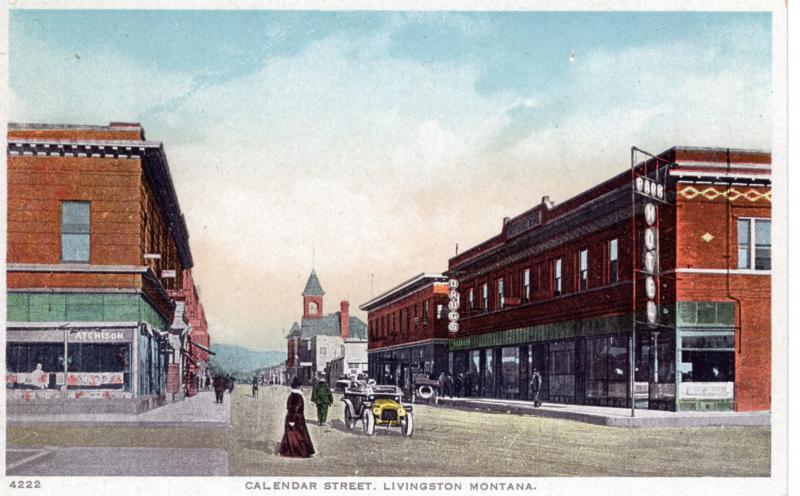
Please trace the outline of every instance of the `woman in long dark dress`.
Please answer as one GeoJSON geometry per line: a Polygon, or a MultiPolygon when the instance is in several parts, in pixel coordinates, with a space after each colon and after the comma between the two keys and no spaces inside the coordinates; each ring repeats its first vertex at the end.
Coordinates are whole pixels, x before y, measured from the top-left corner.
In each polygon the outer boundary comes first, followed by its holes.
{"type": "Polygon", "coordinates": [[[292,389],[287,401],[287,414],[285,420],[285,429],[283,438],[280,447],[280,455],[287,457],[307,458],[312,456],[315,452],[310,436],[307,429],[304,414],[304,401],[299,389],[302,381],[296,376],[292,381],[291,385],[292,389]]]}

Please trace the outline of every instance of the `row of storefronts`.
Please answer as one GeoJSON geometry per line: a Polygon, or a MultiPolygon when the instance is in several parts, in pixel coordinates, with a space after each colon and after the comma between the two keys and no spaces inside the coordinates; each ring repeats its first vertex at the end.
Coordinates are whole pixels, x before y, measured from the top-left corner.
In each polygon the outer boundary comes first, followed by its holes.
{"type": "Polygon", "coordinates": [[[531,400],[534,369],[541,376],[540,399],[548,402],[671,410],[768,410],[770,406],[770,329],[771,203],[770,154],[763,151],[676,147],[656,156],[635,150],[630,169],[558,205],[547,199],[519,216],[504,219],[501,233],[450,259],[446,273],[417,276],[360,306],[368,312],[370,375],[377,380],[409,387],[413,373],[450,374],[458,396],[531,400]],[[419,313],[423,305],[427,310],[424,326],[419,313]]]}
{"type": "Polygon", "coordinates": [[[195,394],[201,378],[206,372],[210,344],[204,312],[191,274],[193,264],[186,227],[161,143],[147,141],[139,124],[112,123],[108,126],[85,126],[10,124],[8,135],[8,227],[6,354],[7,411],[11,414],[138,412],[195,394]]]}

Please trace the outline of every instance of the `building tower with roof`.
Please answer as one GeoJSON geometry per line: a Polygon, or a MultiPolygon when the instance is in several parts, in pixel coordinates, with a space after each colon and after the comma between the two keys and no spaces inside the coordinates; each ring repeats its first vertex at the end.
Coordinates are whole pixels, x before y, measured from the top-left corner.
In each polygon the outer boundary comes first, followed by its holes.
{"type": "Polygon", "coordinates": [[[339,311],[327,314],[323,314],[323,298],[325,294],[315,270],[312,269],[302,294],[303,298],[303,315],[299,324],[295,322],[287,337],[287,381],[292,376],[298,376],[306,383],[310,383],[314,378],[325,374],[330,361],[347,355],[348,361],[352,366],[348,367],[348,373],[365,372],[367,367],[366,352],[366,325],[360,318],[349,315],[349,301],[341,301],[339,311]]]}
{"type": "Polygon", "coordinates": [[[325,293],[322,288],[316,273],[313,268],[302,293],[303,299],[303,319],[322,319],[323,315],[323,298],[325,293]]]}

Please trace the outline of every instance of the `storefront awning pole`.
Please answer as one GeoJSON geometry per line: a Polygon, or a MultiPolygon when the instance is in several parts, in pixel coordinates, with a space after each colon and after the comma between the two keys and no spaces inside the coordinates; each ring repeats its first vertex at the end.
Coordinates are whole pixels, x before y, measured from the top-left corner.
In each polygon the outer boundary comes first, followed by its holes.
{"type": "Polygon", "coordinates": [[[631,402],[631,417],[635,417],[635,340],[637,320],[636,315],[636,283],[637,279],[636,260],[638,254],[636,244],[637,239],[636,224],[635,166],[636,148],[632,146],[631,151],[631,182],[630,186],[631,190],[631,240],[632,242],[630,255],[631,259],[631,274],[632,284],[631,307],[631,333],[629,347],[629,391],[631,402]]]}

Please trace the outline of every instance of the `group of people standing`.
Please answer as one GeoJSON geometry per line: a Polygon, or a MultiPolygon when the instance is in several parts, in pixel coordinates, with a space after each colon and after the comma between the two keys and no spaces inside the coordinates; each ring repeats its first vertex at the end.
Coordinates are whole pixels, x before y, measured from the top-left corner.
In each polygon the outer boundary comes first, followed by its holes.
{"type": "MultiPolygon", "coordinates": [[[[473,388],[474,383],[473,374],[469,373],[468,374],[460,373],[454,377],[444,370],[439,376],[438,383],[439,393],[441,397],[447,397],[451,398],[455,395],[460,397],[469,395],[473,388]]],[[[541,374],[535,366],[532,370],[529,385],[533,394],[532,398],[535,407],[541,406],[540,393],[542,387],[543,379],[541,374]]]]}
{"type": "Polygon", "coordinates": [[[233,391],[235,386],[235,377],[226,377],[222,375],[218,375],[214,377],[212,384],[215,394],[215,403],[221,404],[223,403],[224,393],[227,389],[231,395],[233,391]]]}

